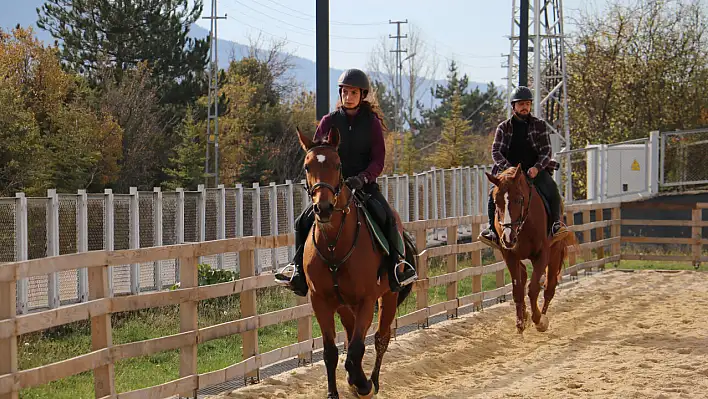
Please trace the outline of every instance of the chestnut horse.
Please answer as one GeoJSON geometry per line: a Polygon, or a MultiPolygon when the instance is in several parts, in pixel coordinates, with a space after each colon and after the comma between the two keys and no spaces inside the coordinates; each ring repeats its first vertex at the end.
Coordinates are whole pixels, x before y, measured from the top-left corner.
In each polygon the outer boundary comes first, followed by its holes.
{"type": "MultiPolygon", "coordinates": [[[[344,183],[338,148],[340,137],[338,130],[333,126],[324,142],[314,142],[297,130],[300,143],[306,154],[304,161],[308,194],[312,201],[315,214],[315,222],[304,248],[303,265],[311,295],[311,303],[322,332],[324,348],[324,360],[327,372],[329,399],[339,398],[336,382],[336,368],[338,360],[334,314],[338,312],[346,332],[348,346],[345,366],[350,387],[359,397],[370,398],[379,390],[379,374],[383,356],[387,349],[391,335],[391,325],[394,320],[397,308],[410,293],[412,285],[407,285],[399,292],[391,292],[387,274],[378,272],[389,259],[375,242],[365,220],[361,204],[353,191],[344,183]],[[376,301],[379,307],[378,328],[375,334],[376,362],[369,380],[362,369],[362,360],[365,349],[364,339],[372,323],[376,301]]],[[[405,242],[405,259],[415,267],[417,251],[411,237],[403,231],[400,217],[396,214],[397,224],[405,242]]]]}
{"type": "Polygon", "coordinates": [[[528,290],[532,313],[531,318],[538,331],[545,332],[550,324],[546,315],[550,303],[555,294],[556,288],[568,250],[568,246],[578,247],[575,233],[568,231],[551,241],[548,232],[549,228],[548,215],[543,201],[539,192],[519,166],[508,168],[497,176],[486,173],[489,180],[495,187],[492,193],[496,207],[495,226],[499,236],[501,253],[512,278],[514,300],[516,307],[516,326],[519,333],[523,332],[528,321],[528,315],[524,298],[528,276],[526,266],[520,261],[528,259],[533,263],[533,270],[528,290]],[[544,305],[540,312],[537,302],[541,287],[541,281],[545,275],[544,305]]]}

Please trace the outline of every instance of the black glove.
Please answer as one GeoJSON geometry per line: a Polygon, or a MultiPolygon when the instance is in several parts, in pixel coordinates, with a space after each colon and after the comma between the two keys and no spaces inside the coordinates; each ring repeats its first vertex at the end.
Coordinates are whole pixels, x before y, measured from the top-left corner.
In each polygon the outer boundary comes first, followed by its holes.
{"type": "Polygon", "coordinates": [[[363,186],[364,184],[363,179],[358,176],[353,176],[346,179],[345,182],[351,189],[360,190],[363,186]]]}

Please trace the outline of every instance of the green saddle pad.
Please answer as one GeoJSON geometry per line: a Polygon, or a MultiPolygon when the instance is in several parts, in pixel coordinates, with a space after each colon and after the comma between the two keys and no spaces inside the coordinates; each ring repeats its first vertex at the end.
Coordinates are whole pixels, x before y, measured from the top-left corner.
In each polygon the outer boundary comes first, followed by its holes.
{"type": "MultiPolygon", "coordinates": [[[[390,255],[390,244],[384,233],[380,227],[375,221],[371,214],[366,208],[366,206],[362,206],[361,208],[365,217],[367,225],[373,232],[373,236],[374,236],[378,244],[387,256],[390,255]]],[[[398,252],[400,254],[404,254],[405,248],[403,239],[399,232],[395,237],[394,247],[398,252]]]]}

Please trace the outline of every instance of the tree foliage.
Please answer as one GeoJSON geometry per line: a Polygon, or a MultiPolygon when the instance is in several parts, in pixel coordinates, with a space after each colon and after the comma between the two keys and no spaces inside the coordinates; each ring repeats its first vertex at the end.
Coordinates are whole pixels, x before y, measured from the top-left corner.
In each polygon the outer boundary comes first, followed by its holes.
{"type": "Polygon", "coordinates": [[[704,94],[708,77],[708,50],[706,8],[697,1],[675,0],[641,0],[629,5],[618,2],[609,5],[605,13],[583,15],[578,22],[578,33],[572,44],[568,57],[570,110],[573,136],[577,147],[587,143],[605,143],[645,137],[653,130],[689,129],[707,123],[703,114],[708,107],[708,98],[704,94]]]}

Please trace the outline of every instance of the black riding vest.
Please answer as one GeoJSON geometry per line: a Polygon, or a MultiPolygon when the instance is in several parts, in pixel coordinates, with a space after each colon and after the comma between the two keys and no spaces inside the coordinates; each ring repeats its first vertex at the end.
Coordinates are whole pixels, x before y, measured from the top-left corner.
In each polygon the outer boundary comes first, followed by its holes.
{"type": "Polygon", "coordinates": [[[340,131],[340,143],[338,152],[342,165],[342,172],[345,179],[352,176],[355,176],[364,171],[369,165],[371,161],[372,137],[371,127],[373,122],[374,115],[368,110],[362,109],[351,119],[351,126],[348,118],[343,109],[339,109],[330,113],[334,126],[340,131]]]}
{"type": "Polygon", "coordinates": [[[512,117],[512,137],[509,148],[508,153],[506,157],[510,164],[514,167],[521,163],[523,170],[526,171],[536,164],[538,156],[531,143],[528,136],[528,123],[518,119],[516,117],[512,117]]]}

